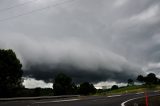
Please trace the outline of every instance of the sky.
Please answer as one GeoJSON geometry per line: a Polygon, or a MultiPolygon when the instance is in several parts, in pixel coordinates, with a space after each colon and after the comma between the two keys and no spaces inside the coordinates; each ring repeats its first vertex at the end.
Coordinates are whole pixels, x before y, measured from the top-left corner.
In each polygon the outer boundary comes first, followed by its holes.
{"type": "Polygon", "coordinates": [[[0,0],[0,49],[13,49],[23,65],[24,76],[24,85],[30,88],[38,86],[45,87],[52,86],[51,83],[56,75],[59,73],[64,73],[71,77],[76,84],[86,81],[92,82],[96,85],[100,86],[117,83],[121,84],[126,82],[128,78],[136,79],[137,75],[141,74],[144,75],[151,72],[155,73],[158,76],[160,76],[160,14],[160,0],[0,0]]]}

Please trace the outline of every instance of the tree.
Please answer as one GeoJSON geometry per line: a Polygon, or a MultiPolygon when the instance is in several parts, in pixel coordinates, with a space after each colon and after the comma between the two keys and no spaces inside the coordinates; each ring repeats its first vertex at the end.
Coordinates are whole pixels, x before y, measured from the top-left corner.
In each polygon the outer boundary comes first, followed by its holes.
{"type": "Polygon", "coordinates": [[[111,88],[111,90],[115,90],[119,88],[117,85],[113,85],[111,88]]]}
{"type": "Polygon", "coordinates": [[[55,78],[53,83],[54,95],[65,95],[72,94],[74,91],[75,85],[76,84],[72,83],[72,79],[66,75],[62,73],[58,74],[55,78]]]}
{"type": "Polygon", "coordinates": [[[79,93],[83,95],[87,95],[96,93],[96,89],[93,84],[91,84],[88,82],[83,82],[85,83],[80,84],[79,91],[79,93]]]}
{"type": "Polygon", "coordinates": [[[146,76],[145,80],[146,84],[157,84],[158,83],[158,79],[154,73],[150,73],[146,76]]]}
{"type": "Polygon", "coordinates": [[[0,48],[0,97],[8,97],[15,96],[16,90],[21,87],[22,87],[22,76],[23,72],[21,68],[22,68],[22,64],[20,62],[17,58],[15,53],[11,50],[1,50],[0,48]]]}
{"type": "Polygon", "coordinates": [[[160,80],[158,79],[154,73],[149,73],[148,75],[144,77],[141,75],[138,76],[137,79],[139,82],[145,82],[145,84],[149,85],[154,84],[158,84],[160,80]]]}
{"type": "Polygon", "coordinates": [[[38,87],[32,90],[35,92],[33,92],[33,96],[41,96],[42,88],[38,87]]]}
{"type": "Polygon", "coordinates": [[[146,81],[145,80],[145,79],[142,75],[138,75],[137,80],[137,81],[142,82],[146,81]]]}
{"type": "Polygon", "coordinates": [[[134,81],[132,79],[128,79],[128,86],[133,86],[134,85],[134,81]]]}

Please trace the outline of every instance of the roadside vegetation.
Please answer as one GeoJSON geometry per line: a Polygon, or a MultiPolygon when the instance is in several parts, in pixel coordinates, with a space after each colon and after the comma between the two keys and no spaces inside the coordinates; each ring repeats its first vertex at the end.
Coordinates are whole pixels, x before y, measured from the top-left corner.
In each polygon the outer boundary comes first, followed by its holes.
{"type": "Polygon", "coordinates": [[[111,89],[102,90],[98,90],[98,94],[103,95],[109,95],[120,94],[135,93],[139,93],[149,91],[159,91],[160,89],[160,79],[156,77],[157,76],[153,73],[150,73],[146,76],[138,75],[137,79],[135,80],[138,82],[143,83],[140,85],[134,85],[134,80],[130,79],[128,79],[128,85],[123,87],[119,87],[119,89],[117,85],[113,85],[111,89]]]}
{"type": "Polygon", "coordinates": [[[148,91],[146,92],[151,91],[159,91],[160,89],[160,85],[154,85],[151,87],[152,86],[142,85],[133,85],[135,86],[131,86],[121,87],[115,90],[109,89],[100,91],[98,90],[100,92],[97,92],[97,95],[118,95],[132,93],[140,93],[144,92],[148,91]]]}

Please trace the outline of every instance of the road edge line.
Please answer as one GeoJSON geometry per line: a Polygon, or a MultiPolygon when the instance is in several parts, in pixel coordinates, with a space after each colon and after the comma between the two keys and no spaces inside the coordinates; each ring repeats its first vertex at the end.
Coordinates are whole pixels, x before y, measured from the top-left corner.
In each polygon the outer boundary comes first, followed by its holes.
{"type": "Polygon", "coordinates": [[[125,106],[126,103],[131,101],[134,100],[144,98],[144,95],[143,97],[139,97],[130,99],[125,101],[121,103],[121,106],[125,106]]]}
{"type": "Polygon", "coordinates": [[[68,98],[76,97],[80,97],[80,95],[63,95],[61,96],[47,96],[33,97],[24,97],[10,98],[0,98],[0,102],[3,101],[15,101],[20,100],[18,101],[27,100],[35,100],[48,99],[55,99],[68,98]]]}
{"type": "Polygon", "coordinates": [[[77,101],[81,99],[66,99],[65,100],[61,100],[49,101],[39,102],[35,102],[32,104],[40,104],[53,103],[66,102],[77,101]]]}
{"type": "Polygon", "coordinates": [[[121,96],[123,95],[112,95],[110,96],[106,96],[109,98],[121,96]]]}
{"type": "MultiPolygon", "coordinates": [[[[145,98],[145,96],[141,96],[143,97],[138,97],[127,100],[121,103],[121,106],[125,106],[126,103],[131,101],[134,100],[138,99],[145,98]]],[[[160,96],[160,94],[155,94],[157,95],[152,95],[148,97],[160,96]]]]}

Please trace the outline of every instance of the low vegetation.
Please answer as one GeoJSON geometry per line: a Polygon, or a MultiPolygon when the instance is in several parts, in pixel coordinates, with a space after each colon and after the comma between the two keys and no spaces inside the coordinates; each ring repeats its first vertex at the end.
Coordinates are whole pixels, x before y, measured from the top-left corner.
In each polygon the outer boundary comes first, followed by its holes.
{"type": "MultiPolygon", "coordinates": [[[[150,91],[160,90],[160,85],[154,85],[150,86],[146,85],[135,85],[133,86],[121,87],[121,88],[114,90],[109,90],[104,93],[107,95],[121,94],[132,93],[139,93],[143,92],[150,91]]],[[[103,92],[102,94],[104,94],[103,92]]]]}
{"type": "Polygon", "coordinates": [[[137,81],[143,83],[140,85],[134,85],[134,81],[132,79],[128,79],[128,85],[123,87],[118,88],[118,86],[117,85],[113,85],[111,89],[102,90],[102,89],[97,91],[97,94],[100,95],[112,95],[131,93],[138,93],[142,92],[151,91],[160,90],[160,79],[156,77],[157,76],[153,73],[150,73],[146,76],[139,75],[137,78],[137,81]]]}

